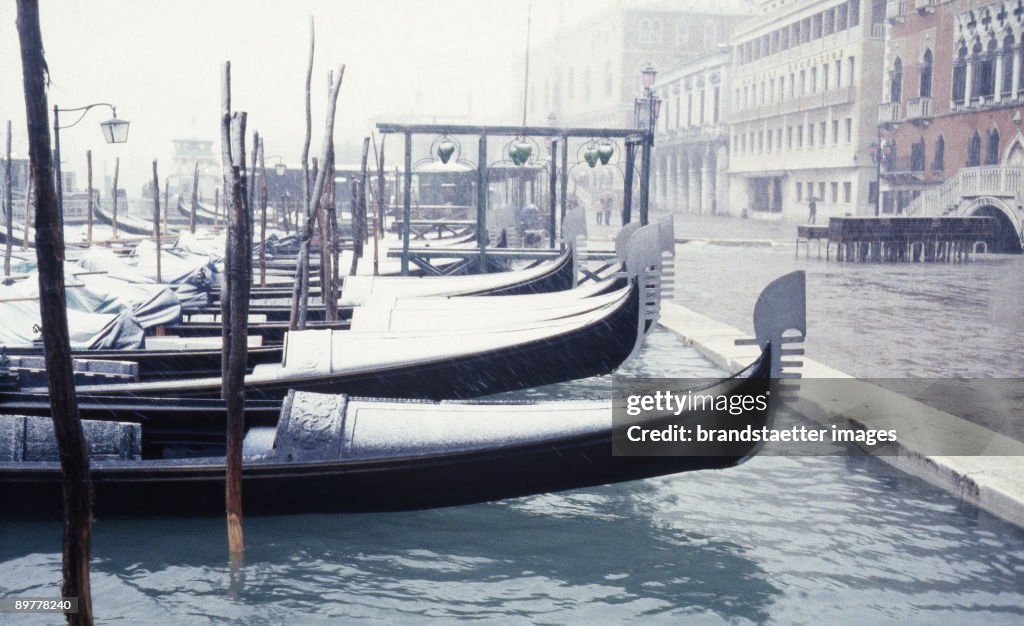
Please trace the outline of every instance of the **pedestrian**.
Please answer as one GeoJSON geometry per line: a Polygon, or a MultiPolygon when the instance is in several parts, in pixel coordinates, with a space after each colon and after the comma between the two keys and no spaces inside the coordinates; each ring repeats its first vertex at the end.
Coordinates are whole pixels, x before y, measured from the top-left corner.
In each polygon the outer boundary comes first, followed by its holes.
{"type": "Polygon", "coordinates": [[[809,209],[809,215],[808,224],[815,225],[816,215],[816,201],[813,195],[810,198],[808,205],[809,209]]]}

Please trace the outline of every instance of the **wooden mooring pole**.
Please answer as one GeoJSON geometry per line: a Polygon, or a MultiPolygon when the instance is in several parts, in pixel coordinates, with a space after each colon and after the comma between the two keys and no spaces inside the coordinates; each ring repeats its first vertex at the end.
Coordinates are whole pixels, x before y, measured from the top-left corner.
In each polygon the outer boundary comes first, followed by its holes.
{"type": "Polygon", "coordinates": [[[189,227],[192,234],[196,233],[196,223],[198,204],[198,189],[199,163],[197,162],[194,167],[190,215],[190,220],[189,227]]]}
{"type": "Polygon", "coordinates": [[[115,165],[112,190],[113,194],[112,205],[112,238],[117,239],[118,237],[117,213],[118,207],[118,187],[119,165],[119,157],[115,157],[115,165]]]}
{"type": "Polygon", "coordinates": [[[160,192],[157,160],[153,159],[153,233],[156,249],[156,283],[162,283],[161,266],[161,239],[160,216],[160,192]]]}
{"type": "MultiPolygon", "coordinates": [[[[301,164],[303,181],[303,199],[302,210],[308,213],[310,201],[309,164],[308,164],[311,139],[312,116],[311,111],[311,87],[315,48],[315,24],[312,15],[309,22],[310,37],[307,69],[305,83],[305,117],[306,125],[304,142],[301,157],[301,164]]],[[[305,326],[304,320],[300,320],[300,301],[303,291],[303,286],[308,270],[309,243],[304,230],[300,238],[300,244],[298,256],[296,262],[296,273],[293,285],[293,295],[290,310],[289,330],[296,330],[305,326]]],[[[296,230],[298,233],[298,211],[296,211],[296,230]]]]}
{"type": "Polygon", "coordinates": [[[11,157],[12,153],[12,124],[9,119],[6,123],[6,153],[4,173],[4,202],[3,207],[6,226],[6,239],[3,270],[5,277],[9,277],[12,252],[13,222],[11,157]]]}
{"type": "Polygon", "coordinates": [[[47,67],[43,52],[37,0],[17,0],[17,26],[20,42],[30,159],[37,189],[36,238],[41,321],[51,414],[61,463],[64,524],[61,596],[77,598],[77,613],[66,614],[69,624],[93,624],[93,617],[89,575],[92,487],[89,466],[89,455],[79,415],[72,368],[65,294],[64,267],[64,246],[55,187],[46,94],[47,67]]]}
{"type": "Polygon", "coordinates": [[[222,394],[227,408],[226,457],[226,513],[229,551],[233,565],[240,564],[244,548],[242,494],[242,447],[244,435],[244,383],[247,359],[247,326],[250,286],[252,277],[251,254],[251,214],[247,191],[244,137],[247,113],[231,112],[230,62],[226,62],[223,69],[222,86],[222,155],[224,175],[225,207],[228,228],[225,261],[226,267],[224,292],[221,298],[222,333],[225,339],[222,356],[222,394]]]}
{"type": "Polygon", "coordinates": [[[88,195],[87,228],[87,242],[91,245],[93,238],[94,204],[93,201],[93,180],[92,159],[91,150],[87,150],[86,154],[87,170],[87,191],[88,195]]]}

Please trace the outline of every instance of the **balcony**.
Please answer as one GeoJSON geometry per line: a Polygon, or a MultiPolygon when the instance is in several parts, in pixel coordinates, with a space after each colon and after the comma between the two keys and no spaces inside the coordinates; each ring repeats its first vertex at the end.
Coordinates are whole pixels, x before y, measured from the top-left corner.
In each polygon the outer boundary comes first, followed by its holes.
{"type": "Polygon", "coordinates": [[[908,121],[917,122],[927,122],[931,117],[931,97],[920,97],[912,99],[907,102],[907,113],[906,117],[908,121]]]}
{"type": "Polygon", "coordinates": [[[879,106],[878,123],[882,125],[897,123],[901,121],[900,102],[894,102],[890,103],[884,103],[879,106]]]}
{"type": "Polygon", "coordinates": [[[904,21],[907,14],[907,0],[888,0],[886,7],[886,18],[890,24],[902,23],[904,21]]]}

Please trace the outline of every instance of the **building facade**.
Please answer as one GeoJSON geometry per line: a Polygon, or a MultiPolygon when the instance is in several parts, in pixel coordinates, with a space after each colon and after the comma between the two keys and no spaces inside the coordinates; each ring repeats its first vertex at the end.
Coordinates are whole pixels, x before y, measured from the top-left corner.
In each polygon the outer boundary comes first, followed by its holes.
{"type": "Polygon", "coordinates": [[[891,24],[884,68],[884,101],[879,110],[879,131],[886,147],[881,169],[883,181],[881,211],[887,213],[989,215],[998,219],[1002,247],[1019,248],[1024,199],[1024,136],[1021,132],[1021,117],[1024,112],[1024,9],[1016,0],[978,3],[964,0],[902,0],[888,3],[888,17],[891,24]]]}
{"type": "Polygon", "coordinates": [[[702,213],[726,212],[728,193],[729,137],[724,118],[727,102],[732,50],[727,45],[677,65],[660,74],[654,88],[662,102],[656,133],[652,175],[651,201],[655,208],[702,213]]]}
{"type": "Polygon", "coordinates": [[[770,219],[807,220],[809,199],[815,198],[819,221],[834,216],[872,213],[879,182],[869,146],[877,141],[876,115],[882,94],[878,71],[883,65],[885,29],[885,0],[803,0],[792,2],[763,3],[764,13],[738,26],[732,40],[732,63],[727,120],[729,131],[729,168],[726,212],[770,219]]]}
{"type": "Polygon", "coordinates": [[[652,63],[662,71],[680,62],[700,56],[726,42],[734,25],[752,14],[754,5],[744,0],[718,0],[712,3],[695,0],[624,0],[591,19],[572,24],[568,23],[569,16],[564,16],[556,37],[535,47],[531,52],[526,108],[528,124],[545,125],[552,113],[558,125],[589,127],[630,127],[634,125],[634,98],[642,93],[641,70],[647,63],[652,63]]]}

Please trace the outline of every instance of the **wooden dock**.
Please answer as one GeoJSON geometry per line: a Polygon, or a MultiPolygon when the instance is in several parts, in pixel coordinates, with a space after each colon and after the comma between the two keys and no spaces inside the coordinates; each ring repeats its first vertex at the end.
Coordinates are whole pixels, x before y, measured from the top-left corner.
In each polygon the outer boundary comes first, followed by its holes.
{"type": "Polygon", "coordinates": [[[969,260],[971,253],[987,252],[995,235],[995,221],[989,217],[913,217],[895,216],[891,217],[831,217],[828,225],[801,225],[797,227],[796,255],[803,244],[809,257],[810,241],[818,241],[818,254],[820,258],[821,242],[825,242],[826,260],[830,260],[832,244],[836,246],[836,260],[868,262],[960,262],[969,260]]]}

